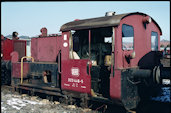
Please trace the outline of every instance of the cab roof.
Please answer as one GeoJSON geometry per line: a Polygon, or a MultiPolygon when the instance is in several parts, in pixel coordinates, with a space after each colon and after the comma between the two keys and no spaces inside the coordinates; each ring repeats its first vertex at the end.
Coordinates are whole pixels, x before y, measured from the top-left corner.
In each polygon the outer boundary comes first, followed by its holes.
{"type": "MultiPolygon", "coordinates": [[[[74,21],[69,22],[61,26],[60,31],[78,30],[86,29],[90,29],[95,28],[104,27],[117,26],[119,25],[121,20],[126,17],[132,15],[142,15],[147,16],[149,15],[139,12],[133,12],[134,13],[117,14],[119,15],[108,16],[100,17],[96,18],[86,19],[74,21]]],[[[155,22],[156,21],[152,18],[151,18],[152,20],[156,25],[159,28],[161,35],[162,33],[160,26],[155,22]]]]}

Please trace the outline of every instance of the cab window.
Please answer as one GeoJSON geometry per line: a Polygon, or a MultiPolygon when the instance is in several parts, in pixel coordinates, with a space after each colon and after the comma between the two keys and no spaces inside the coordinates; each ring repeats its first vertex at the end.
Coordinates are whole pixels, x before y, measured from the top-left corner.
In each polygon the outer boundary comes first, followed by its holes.
{"type": "Polygon", "coordinates": [[[157,51],[158,49],[158,36],[157,32],[152,31],[151,34],[151,50],[153,51],[157,51]]]}
{"type": "Polygon", "coordinates": [[[129,25],[123,24],[122,27],[122,49],[125,50],[133,50],[134,48],[134,31],[133,27],[129,25]]]}

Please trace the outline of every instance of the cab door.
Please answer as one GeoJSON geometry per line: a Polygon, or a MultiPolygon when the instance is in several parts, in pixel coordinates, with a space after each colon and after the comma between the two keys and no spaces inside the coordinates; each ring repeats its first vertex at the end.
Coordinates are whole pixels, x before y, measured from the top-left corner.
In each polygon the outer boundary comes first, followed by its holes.
{"type": "Polygon", "coordinates": [[[121,95],[121,73],[120,69],[116,69],[117,66],[115,66],[119,63],[116,56],[118,53],[117,47],[116,49],[118,43],[117,42],[118,39],[115,37],[118,35],[115,35],[119,32],[117,32],[117,28],[113,27],[113,31],[112,42],[112,51],[111,55],[112,53],[111,59],[112,63],[111,61],[111,68],[110,83],[110,97],[114,99],[120,99],[121,95]]]}
{"type": "Polygon", "coordinates": [[[89,68],[90,68],[89,58],[79,58],[79,57],[76,51],[73,50],[73,39],[71,32],[63,32],[62,34],[61,55],[61,88],[64,90],[68,90],[77,92],[88,93],[90,94],[91,84],[91,78],[89,74],[90,74],[89,68]]]}
{"type": "Polygon", "coordinates": [[[134,29],[133,25],[126,24],[122,24],[122,49],[123,57],[122,55],[123,59],[122,57],[123,61],[123,67],[126,68],[130,67],[132,66],[131,57],[133,56],[134,52],[134,29]]]}

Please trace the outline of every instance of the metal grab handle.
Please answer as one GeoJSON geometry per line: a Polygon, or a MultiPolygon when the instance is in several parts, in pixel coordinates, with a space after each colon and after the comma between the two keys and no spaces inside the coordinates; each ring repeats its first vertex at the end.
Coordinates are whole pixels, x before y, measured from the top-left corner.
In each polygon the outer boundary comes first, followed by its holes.
{"type": "Polygon", "coordinates": [[[30,56],[25,56],[21,58],[21,85],[23,82],[23,60],[26,58],[31,58],[32,60],[32,62],[34,62],[34,58],[30,56]]]}
{"type": "Polygon", "coordinates": [[[58,71],[61,75],[61,49],[58,54],[58,71]]]}
{"type": "Polygon", "coordinates": [[[90,60],[87,62],[87,74],[90,75],[91,75],[91,71],[92,63],[90,60]]]}

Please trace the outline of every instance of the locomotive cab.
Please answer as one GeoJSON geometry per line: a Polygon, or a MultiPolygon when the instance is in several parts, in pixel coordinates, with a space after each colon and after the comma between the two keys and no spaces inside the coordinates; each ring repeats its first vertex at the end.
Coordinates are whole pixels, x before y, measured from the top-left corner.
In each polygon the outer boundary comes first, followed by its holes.
{"type": "Polygon", "coordinates": [[[89,69],[89,65],[91,65],[90,71],[91,79],[91,87],[92,91],[99,95],[106,97],[109,97],[109,79],[111,68],[111,60],[112,42],[112,37],[113,33],[112,31],[112,27],[106,27],[104,28],[99,28],[88,30],[76,30],[72,35],[70,41],[71,39],[71,45],[73,45],[74,46],[70,46],[70,59],[74,59],[74,56],[73,58],[72,54],[74,51],[79,57],[79,59],[88,59],[90,64],[87,65],[87,69],[89,69]]]}
{"type": "Polygon", "coordinates": [[[62,26],[60,30],[62,33],[61,60],[61,86],[63,90],[68,90],[73,92],[77,92],[86,93],[93,97],[102,98],[105,100],[110,100],[115,103],[120,103],[127,109],[131,109],[136,108],[141,98],[146,97],[143,93],[144,90],[148,92],[148,98],[153,92],[151,88],[156,86],[154,85],[160,75],[159,68],[161,65],[160,61],[160,57],[159,47],[160,43],[159,41],[162,34],[161,30],[158,24],[149,16],[143,13],[135,12],[136,13],[131,13],[115,15],[115,14],[103,17],[82,20],[78,20],[67,23],[62,26]],[[148,83],[148,86],[145,85],[148,83]]]}

